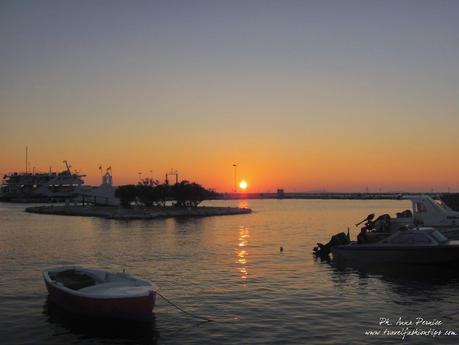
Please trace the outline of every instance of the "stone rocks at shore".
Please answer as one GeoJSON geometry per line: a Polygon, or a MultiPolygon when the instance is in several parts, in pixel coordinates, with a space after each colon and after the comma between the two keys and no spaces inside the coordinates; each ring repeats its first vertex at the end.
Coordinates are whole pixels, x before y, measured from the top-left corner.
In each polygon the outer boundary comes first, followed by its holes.
{"type": "Polygon", "coordinates": [[[54,215],[77,216],[98,217],[112,219],[150,219],[172,217],[201,217],[227,215],[247,214],[252,212],[250,208],[227,207],[210,207],[204,206],[193,208],[180,208],[171,206],[165,207],[142,208],[134,207],[130,209],[124,209],[119,207],[101,206],[36,206],[36,207],[27,207],[25,212],[54,215]]]}

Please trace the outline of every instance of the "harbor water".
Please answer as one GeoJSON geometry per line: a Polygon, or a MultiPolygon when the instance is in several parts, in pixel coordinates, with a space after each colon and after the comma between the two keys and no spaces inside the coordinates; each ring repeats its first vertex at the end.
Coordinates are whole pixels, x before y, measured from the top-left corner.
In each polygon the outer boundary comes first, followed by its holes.
{"type": "Polygon", "coordinates": [[[354,239],[358,229],[353,225],[371,213],[392,214],[410,207],[409,201],[389,200],[237,200],[205,202],[206,205],[251,207],[254,213],[245,215],[130,221],[32,214],[23,212],[26,205],[2,203],[0,210],[0,344],[317,344],[459,344],[459,332],[459,276],[449,269],[426,267],[400,272],[339,269],[329,263],[316,260],[311,254],[316,242],[327,242],[331,235],[349,228],[354,239]],[[158,297],[152,322],[140,324],[93,321],[67,314],[49,302],[41,274],[44,269],[64,265],[78,265],[115,271],[122,271],[155,281],[164,296],[191,313],[211,318],[214,322],[203,322],[182,313],[158,297]]]}

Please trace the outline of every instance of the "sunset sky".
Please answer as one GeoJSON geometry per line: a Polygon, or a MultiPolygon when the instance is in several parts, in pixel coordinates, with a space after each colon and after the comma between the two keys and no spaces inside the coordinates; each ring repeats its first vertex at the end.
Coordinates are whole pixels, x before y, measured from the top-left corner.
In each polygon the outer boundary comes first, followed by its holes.
{"type": "Polygon", "coordinates": [[[99,165],[112,167],[116,184],[135,183],[139,173],[163,180],[166,170],[177,169],[181,177],[223,191],[230,191],[233,183],[233,164],[238,164],[238,177],[248,181],[248,191],[275,191],[278,187],[290,191],[326,190],[334,191],[402,191],[459,190],[459,1],[107,1],[2,1],[0,7],[0,173],[25,170],[25,146],[29,148],[30,167],[39,170],[61,170],[65,158],[80,172],[87,174],[86,183],[99,184],[99,165]]]}

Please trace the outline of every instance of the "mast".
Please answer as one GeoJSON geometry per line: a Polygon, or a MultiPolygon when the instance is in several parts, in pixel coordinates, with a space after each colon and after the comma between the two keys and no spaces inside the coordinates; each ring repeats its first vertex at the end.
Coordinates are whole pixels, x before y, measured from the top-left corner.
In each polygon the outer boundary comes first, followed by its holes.
{"type": "Polygon", "coordinates": [[[27,175],[28,169],[28,146],[26,146],[26,150],[25,161],[25,165],[26,165],[25,167],[25,171],[27,175]]]}

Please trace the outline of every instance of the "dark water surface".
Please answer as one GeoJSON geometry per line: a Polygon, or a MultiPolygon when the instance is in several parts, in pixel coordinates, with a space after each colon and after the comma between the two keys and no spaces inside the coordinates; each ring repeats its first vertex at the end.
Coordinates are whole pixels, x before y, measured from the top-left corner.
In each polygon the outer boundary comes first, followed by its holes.
{"type": "Polygon", "coordinates": [[[220,201],[207,204],[250,206],[254,214],[193,219],[174,219],[139,221],[121,221],[90,218],[40,215],[23,213],[24,205],[0,204],[0,344],[400,344],[459,344],[459,336],[407,336],[403,342],[400,335],[364,335],[367,330],[402,330],[402,326],[393,325],[399,319],[416,321],[416,317],[441,320],[442,326],[417,326],[426,332],[430,329],[459,332],[459,279],[455,271],[424,268],[398,272],[367,272],[355,270],[339,270],[327,263],[314,260],[310,251],[317,241],[326,242],[332,234],[345,229],[372,212],[393,214],[410,206],[406,201],[265,200],[226,202],[220,201]],[[204,323],[190,318],[158,299],[153,322],[146,324],[132,324],[89,321],[66,314],[48,302],[41,272],[50,267],[74,264],[127,272],[155,281],[164,295],[190,312],[213,318],[216,322],[204,323]],[[380,317],[390,318],[391,326],[379,326],[380,317]],[[283,253],[278,252],[281,245],[285,248],[283,253]]]}

